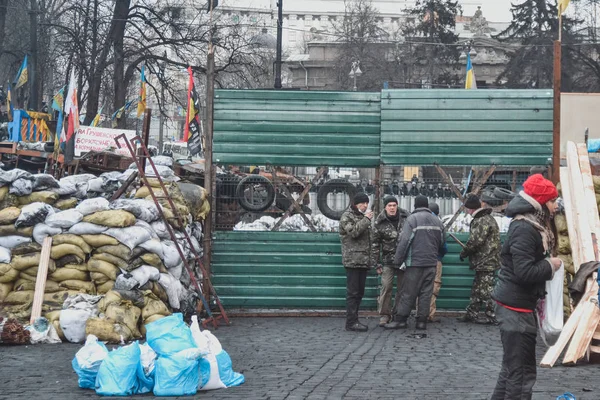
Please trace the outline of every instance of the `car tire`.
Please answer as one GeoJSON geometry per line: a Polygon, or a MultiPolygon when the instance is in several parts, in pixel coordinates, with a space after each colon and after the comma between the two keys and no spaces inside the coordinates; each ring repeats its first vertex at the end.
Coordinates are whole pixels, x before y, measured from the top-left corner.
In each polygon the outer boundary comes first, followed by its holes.
{"type": "Polygon", "coordinates": [[[496,187],[493,192],[494,196],[498,199],[505,200],[512,200],[516,195],[517,194],[507,189],[502,188],[500,187],[496,187]]]}
{"type": "Polygon", "coordinates": [[[345,179],[333,179],[328,181],[320,187],[317,193],[317,205],[322,214],[328,218],[335,220],[340,220],[345,210],[334,210],[328,205],[327,198],[329,193],[338,192],[345,192],[351,201],[357,192],[357,188],[345,179]]]}
{"type": "Polygon", "coordinates": [[[247,176],[240,181],[236,189],[236,196],[241,207],[248,211],[261,212],[267,209],[272,205],[275,198],[275,190],[273,184],[266,178],[260,175],[250,175],[252,176],[247,176]],[[261,185],[265,190],[265,198],[260,203],[256,204],[253,203],[248,200],[245,195],[245,191],[248,186],[253,186],[255,185],[261,185]]]}

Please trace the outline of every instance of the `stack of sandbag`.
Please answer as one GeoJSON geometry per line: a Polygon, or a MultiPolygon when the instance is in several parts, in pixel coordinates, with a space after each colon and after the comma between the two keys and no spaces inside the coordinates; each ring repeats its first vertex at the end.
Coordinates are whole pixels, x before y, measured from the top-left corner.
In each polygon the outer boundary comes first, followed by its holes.
{"type": "Polygon", "coordinates": [[[148,179],[151,186],[143,186],[136,191],[135,198],[140,199],[153,200],[150,192],[152,191],[162,208],[164,216],[171,225],[177,229],[181,229],[188,225],[192,218],[192,216],[181,191],[176,183],[170,182],[163,182],[167,190],[168,195],[165,195],[157,179],[148,179]],[[171,204],[167,199],[167,196],[172,201],[183,221],[183,227],[173,212],[171,204]]]}
{"type": "Polygon", "coordinates": [[[575,272],[571,251],[566,218],[564,214],[557,214],[554,218],[557,234],[557,247],[558,257],[563,261],[565,268],[565,273],[563,291],[563,309],[565,320],[571,315],[571,302],[568,289],[568,285],[573,279],[575,272]]]}

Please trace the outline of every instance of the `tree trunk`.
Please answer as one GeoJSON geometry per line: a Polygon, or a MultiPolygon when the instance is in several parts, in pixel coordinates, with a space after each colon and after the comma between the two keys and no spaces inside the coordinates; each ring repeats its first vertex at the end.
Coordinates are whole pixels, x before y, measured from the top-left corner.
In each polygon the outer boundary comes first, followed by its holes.
{"type": "Polygon", "coordinates": [[[4,48],[5,30],[6,17],[8,9],[7,8],[7,4],[8,0],[0,0],[0,55],[4,54],[3,53],[4,48]]]}
{"type": "MultiPolygon", "coordinates": [[[[83,125],[88,125],[92,122],[98,111],[101,86],[102,82],[102,76],[107,64],[107,60],[109,52],[114,43],[120,39],[121,45],[121,58],[123,58],[123,38],[126,21],[128,17],[130,4],[131,0],[120,0],[115,2],[115,5],[110,29],[102,47],[100,54],[97,59],[97,67],[90,73],[88,95],[85,120],[83,125]]],[[[115,92],[115,99],[113,104],[116,110],[124,104],[124,91],[123,94],[123,100],[119,103],[115,92]]],[[[115,61],[117,57],[115,53],[115,61]]],[[[115,71],[117,64],[115,63],[115,71]]]]}
{"type": "MultiPolygon", "coordinates": [[[[114,68],[113,82],[115,95],[113,105],[115,110],[123,106],[126,101],[127,86],[124,81],[125,64],[124,53],[124,37],[126,21],[128,14],[130,1],[121,1],[120,4],[119,16],[117,18],[117,10],[115,7],[115,19],[119,19],[116,26],[113,44],[114,68]]],[[[118,122],[118,126],[121,128],[125,127],[126,117],[126,113],[124,113],[122,118],[118,122]]]]}

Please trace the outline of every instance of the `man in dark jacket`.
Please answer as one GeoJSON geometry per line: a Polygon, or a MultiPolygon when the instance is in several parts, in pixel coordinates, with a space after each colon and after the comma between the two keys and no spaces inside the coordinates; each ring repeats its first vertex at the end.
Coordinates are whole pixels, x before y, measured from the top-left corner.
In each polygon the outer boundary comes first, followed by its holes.
{"type": "Polygon", "coordinates": [[[524,190],[510,202],[506,210],[506,216],[513,218],[505,241],[501,251],[501,267],[492,297],[497,302],[496,315],[500,325],[501,339],[504,351],[501,371],[491,400],[531,399],[533,386],[536,380],[536,350],[537,324],[535,313],[537,302],[545,296],[545,284],[561,266],[561,259],[550,257],[554,246],[554,235],[548,224],[557,208],[556,201],[558,194],[556,187],[539,173],[529,177],[523,185],[524,190]]]}
{"type": "Polygon", "coordinates": [[[384,326],[389,329],[407,329],[407,320],[417,298],[419,299],[416,328],[424,330],[427,324],[438,257],[443,251],[444,243],[444,228],[439,218],[432,213],[428,207],[428,201],[427,197],[420,195],[415,198],[415,209],[405,222],[398,244],[395,257],[395,264],[399,266],[405,263],[406,269],[403,280],[402,292],[396,310],[395,321],[384,326]]]}
{"type": "Polygon", "coordinates": [[[372,211],[367,212],[369,201],[368,195],[359,192],[353,199],[351,207],[341,216],[339,227],[342,249],[342,260],[347,274],[347,288],[346,301],[347,305],[346,322],[346,330],[363,332],[368,330],[367,326],[360,323],[358,317],[358,310],[364,294],[367,273],[370,268],[370,238],[372,211]]]}
{"type": "Polygon", "coordinates": [[[473,218],[470,224],[470,237],[460,255],[461,260],[469,257],[469,268],[475,271],[475,277],[473,283],[469,304],[466,309],[466,314],[458,319],[461,322],[472,322],[492,324],[497,324],[494,311],[494,303],[491,297],[495,282],[495,271],[500,268],[500,253],[501,245],[499,228],[496,221],[492,215],[492,209],[487,207],[486,203],[481,203],[478,196],[471,194],[465,199],[465,209],[473,218]],[[482,320],[478,319],[480,308],[484,305],[486,318],[482,320]]]}
{"type": "Polygon", "coordinates": [[[396,301],[399,297],[404,271],[394,265],[394,260],[399,234],[405,221],[409,214],[406,210],[398,208],[398,202],[395,196],[384,196],[384,209],[377,218],[372,229],[371,252],[371,265],[377,267],[377,273],[381,275],[381,291],[378,300],[378,312],[380,316],[379,325],[383,326],[391,321],[392,312],[391,305],[391,301],[394,277],[397,277],[396,292],[396,301]]]}

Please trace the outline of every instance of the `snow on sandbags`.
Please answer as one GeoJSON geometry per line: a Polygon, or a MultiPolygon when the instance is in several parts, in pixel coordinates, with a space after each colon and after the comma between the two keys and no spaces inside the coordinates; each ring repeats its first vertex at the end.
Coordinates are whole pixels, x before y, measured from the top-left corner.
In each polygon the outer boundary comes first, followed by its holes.
{"type": "Polygon", "coordinates": [[[25,196],[31,194],[33,190],[33,182],[31,178],[21,178],[14,181],[10,186],[9,193],[18,196],[25,196]]]}
{"type": "Polygon", "coordinates": [[[162,244],[160,240],[156,239],[151,239],[141,244],[138,246],[152,253],[157,255],[161,260],[164,260],[164,254],[162,244]]]}
{"type": "Polygon", "coordinates": [[[31,174],[29,172],[19,169],[12,169],[14,170],[6,171],[0,170],[0,186],[4,186],[13,182],[21,178],[31,178],[31,174]]]}
{"type": "Polygon", "coordinates": [[[67,210],[58,212],[50,215],[46,218],[45,224],[51,227],[67,229],[80,222],[83,218],[83,214],[76,210],[67,210]]]}
{"type": "Polygon", "coordinates": [[[183,286],[180,281],[173,277],[171,274],[161,273],[158,283],[163,287],[166,292],[168,296],[169,304],[173,309],[180,309],[181,301],[184,295],[184,290],[183,286]]]}
{"type": "Polygon", "coordinates": [[[110,204],[110,208],[114,210],[124,210],[130,212],[138,219],[149,223],[157,220],[160,216],[157,208],[153,201],[142,199],[117,199],[110,204]]]}
{"type": "Polygon", "coordinates": [[[82,202],[74,208],[79,212],[84,216],[85,216],[101,211],[109,210],[109,201],[103,198],[99,197],[97,198],[87,199],[82,201],[82,202]]]}
{"type": "Polygon", "coordinates": [[[59,228],[51,227],[47,225],[42,223],[38,223],[33,230],[33,237],[36,242],[41,245],[46,237],[56,235],[61,233],[63,229],[59,228]]]}
{"type": "Polygon", "coordinates": [[[104,234],[113,237],[123,244],[130,248],[132,250],[140,244],[145,242],[151,239],[151,235],[148,230],[144,227],[136,226],[129,226],[131,227],[119,228],[111,228],[104,232],[104,234]]]}
{"type": "Polygon", "coordinates": [[[12,236],[6,236],[1,238],[0,243],[3,245],[1,246],[10,249],[22,245],[22,244],[31,243],[31,238],[22,236],[14,235],[10,235],[12,236]]]}
{"type": "Polygon", "coordinates": [[[15,227],[27,227],[36,225],[36,224],[44,222],[47,216],[54,213],[53,207],[45,203],[40,202],[36,202],[27,205],[22,208],[21,213],[15,223],[15,227]]]}
{"type": "Polygon", "coordinates": [[[0,263],[5,264],[9,264],[11,261],[11,253],[10,249],[4,247],[0,247],[0,263]]]}
{"type": "Polygon", "coordinates": [[[60,188],[59,182],[50,174],[45,174],[33,174],[33,190],[36,191],[46,190],[54,188],[60,188]]]}
{"type": "Polygon", "coordinates": [[[160,273],[158,269],[154,267],[147,265],[143,265],[131,271],[130,272],[131,276],[139,283],[139,286],[144,286],[149,280],[156,281],[160,280],[160,273]]]}
{"type": "Polygon", "coordinates": [[[161,220],[150,223],[152,224],[151,225],[151,226],[156,233],[160,239],[168,240],[170,239],[170,235],[166,226],[165,222],[161,220]]]}
{"type": "Polygon", "coordinates": [[[96,296],[84,294],[77,294],[79,295],[70,296],[66,299],[63,305],[63,309],[60,313],[60,327],[65,337],[69,342],[76,343],[80,343],[84,341],[86,337],[86,323],[89,318],[98,316],[98,306],[101,296],[96,296]]]}
{"type": "Polygon", "coordinates": [[[104,232],[109,229],[109,227],[92,223],[86,222],[81,222],[74,225],[70,228],[68,232],[77,235],[91,235],[100,234],[104,232]]]}

